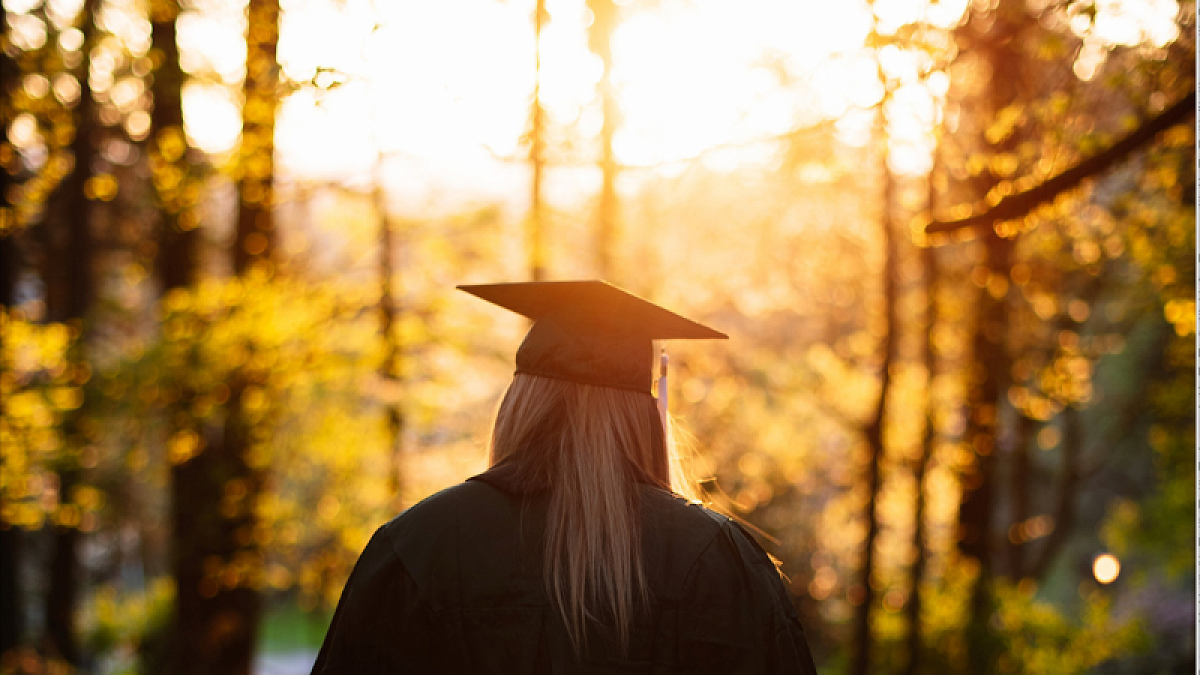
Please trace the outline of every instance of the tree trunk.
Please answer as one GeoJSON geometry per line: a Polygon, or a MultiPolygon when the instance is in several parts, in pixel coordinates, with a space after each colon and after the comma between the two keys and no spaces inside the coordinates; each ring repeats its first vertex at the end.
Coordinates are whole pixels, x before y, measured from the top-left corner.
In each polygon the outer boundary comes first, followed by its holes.
{"type": "MultiPolygon", "coordinates": [[[[261,570],[261,553],[253,535],[257,523],[255,509],[263,485],[263,472],[248,461],[252,434],[241,412],[243,393],[250,383],[244,370],[231,374],[223,430],[208,434],[207,443],[197,455],[173,467],[173,523],[176,541],[172,564],[177,596],[172,650],[173,672],[183,674],[223,673],[246,675],[251,672],[263,603],[258,587],[261,570]]],[[[272,274],[276,236],[273,223],[274,127],[279,95],[277,48],[280,8],[277,0],[250,0],[248,11],[246,80],[244,85],[243,128],[233,262],[234,273],[241,276],[256,268],[272,274]]]]}
{"type": "Polygon", "coordinates": [[[245,78],[240,170],[238,189],[239,204],[234,255],[234,273],[241,275],[257,264],[263,264],[270,270],[276,237],[272,213],[274,162],[274,125],[279,102],[279,67],[276,58],[280,8],[278,0],[250,0],[248,11],[246,78],[245,78]]]}
{"type": "MultiPolygon", "coordinates": [[[[959,511],[958,550],[977,564],[978,574],[973,586],[968,627],[968,658],[972,673],[986,673],[994,671],[997,646],[989,622],[994,609],[991,586],[994,573],[992,550],[994,506],[996,502],[996,460],[994,451],[999,433],[999,406],[1008,387],[1011,367],[1004,338],[1007,333],[1007,311],[1003,296],[998,298],[986,290],[978,293],[976,325],[972,342],[973,361],[967,400],[969,411],[966,434],[967,443],[974,451],[974,465],[965,471],[962,477],[963,496],[959,511]]],[[[986,253],[985,265],[990,279],[1008,280],[1009,276],[1012,242],[999,237],[992,229],[983,236],[986,253]]]]}
{"type": "MultiPolygon", "coordinates": [[[[380,279],[380,329],[384,342],[384,359],[380,374],[388,386],[387,392],[398,391],[401,383],[401,347],[395,326],[397,313],[394,284],[395,276],[393,231],[383,181],[383,154],[377,155],[374,197],[376,212],[379,219],[380,279]]],[[[402,506],[401,488],[403,441],[405,418],[399,400],[393,400],[391,392],[385,405],[389,445],[390,466],[389,471],[389,489],[396,513],[402,506]]]]}
{"type": "Polygon", "coordinates": [[[616,213],[617,209],[617,199],[615,185],[617,166],[613,149],[613,141],[618,122],[618,107],[611,79],[613,62],[611,43],[612,33],[616,25],[618,8],[612,0],[589,0],[587,4],[594,16],[588,34],[590,50],[600,58],[603,67],[598,89],[601,102],[603,119],[601,131],[601,158],[600,162],[602,181],[593,241],[596,273],[601,278],[611,278],[613,273],[613,258],[617,235],[616,213]]]}
{"type": "Polygon", "coordinates": [[[4,617],[0,624],[0,659],[7,652],[19,645],[24,629],[24,613],[21,598],[19,594],[18,570],[21,546],[21,531],[15,526],[5,523],[0,523],[0,617],[4,617]]]}
{"type": "MultiPolygon", "coordinates": [[[[24,614],[18,575],[21,547],[21,531],[16,527],[0,519],[0,618],[0,657],[19,643],[24,630],[24,614]]],[[[10,311],[16,305],[16,283],[21,261],[16,239],[17,225],[9,197],[9,189],[16,181],[13,174],[18,168],[16,157],[4,157],[0,164],[0,311],[10,311]]],[[[0,119],[11,120],[11,92],[16,83],[17,63],[4,49],[0,52],[0,119]]],[[[0,148],[8,148],[8,124],[0,124],[0,148]]],[[[5,16],[3,0],[0,0],[0,14],[5,16]]],[[[0,453],[0,468],[5,462],[4,453],[0,453]]],[[[0,341],[0,351],[5,346],[0,341]]]]}
{"type": "Polygon", "coordinates": [[[545,145],[545,113],[541,103],[540,93],[541,73],[541,57],[540,40],[543,26],[548,16],[545,6],[545,0],[536,0],[534,15],[535,47],[535,83],[531,114],[530,147],[531,180],[530,211],[528,222],[528,241],[530,277],[534,281],[541,281],[545,276],[544,226],[543,177],[545,165],[544,151],[545,145]]]}
{"type": "MultiPolygon", "coordinates": [[[[982,258],[974,274],[982,289],[977,296],[967,396],[968,413],[965,440],[974,453],[974,463],[961,476],[963,492],[958,521],[958,551],[977,566],[978,573],[971,592],[967,630],[969,667],[972,673],[994,673],[1000,648],[990,624],[995,605],[992,588],[995,569],[992,550],[994,509],[997,499],[996,454],[1001,413],[1010,383],[1012,365],[1007,343],[1008,325],[1007,305],[1015,240],[1000,236],[993,226],[980,230],[982,258]]],[[[1023,19],[1021,3],[1005,0],[983,20],[976,11],[961,30],[990,71],[989,86],[977,118],[990,121],[1000,111],[1019,100],[1020,57],[1010,39],[1017,24],[1023,19]]],[[[1010,152],[1019,139],[1014,131],[994,143],[981,138],[986,153],[1010,152]]],[[[1001,179],[986,171],[972,185],[976,197],[982,199],[1001,179]]]]}
{"type": "MultiPolygon", "coordinates": [[[[188,288],[196,280],[199,231],[187,197],[189,169],[188,145],[183,126],[182,93],[185,76],[180,67],[176,25],[180,10],[177,0],[157,0],[150,4],[152,52],[156,66],[151,87],[153,101],[151,142],[149,148],[149,162],[158,200],[158,248],[155,267],[163,295],[188,288]]],[[[189,477],[171,464],[171,513],[173,529],[170,535],[168,565],[179,589],[192,588],[182,584],[178,559],[180,544],[191,532],[174,528],[190,524],[178,516],[181,500],[180,493],[189,477]]],[[[180,381],[178,399],[166,405],[166,427],[171,436],[188,427],[189,412],[195,393],[180,381]]],[[[177,648],[180,643],[179,626],[174,623],[165,634],[150,637],[157,642],[151,652],[159,659],[167,659],[163,666],[182,660],[177,648]]]]}
{"type": "Polygon", "coordinates": [[[179,64],[176,24],[180,9],[177,0],[156,0],[150,4],[152,27],[152,52],[157,65],[152,82],[153,107],[152,116],[153,139],[150,150],[150,164],[159,201],[160,243],[157,258],[158,275],[164,291],[186,287],[194,281],[197,265],[195,260],[199,234],[194,215],[188,211],[187,182],[187,139],[184,131],[181,98],[185,76],[179,64]]]}
{"type": "MultiPolygon", "coordinates": [[[[95,154],[95,111],[88,77],[90,52],[96,43],[98,0],[87,0],[80,11],[78,25],[85,37],[81,49],[84,57],[72,73],[81,87],[74,111],[75,134],[71,142],[72,167],[49,201],[47,212],[47,247],[45,252],[46,320],[72,324],[77,333],[70,359],[76,363],[86,360],[85,343],[86,319],[95,297],[95,282],[93,272],[95,250],[92,231],[92,204],[86,192],[95,154]]],[[[76,617],[80,586],[79,533],[78,522],[57,519],[50,526],[52,545],[45,613],[47,646],[51,653],[77,667],[81,658],[76,617]]],[[[62,424],[64,447],[57,460],[58,493],[63,504],[67,504],[83,478],[78,458],[86,441],[79,427],[82,407],[65,414],[62,424]]]]}
{"type": "MultiPolygon", "coordinates": [[[[906,637],[908,658],[904,672],[908,675],[916,675],[921,665],[923,634],[920,618],[922,607],[921,583],[924,576],[927,553],[925,542],[925,482],[937,435],[936,421],[937,403],[934,397],[935,375],[937,371],[937,355],[933,336],[938,326],[938,293],[941,272],[935,248],[926,242],[920,251],[920,257],[925,296],[925,320],[924,365],[926,372],[925,428],[921,443],[921,451],[913,468],[913,479],[915,484],[913,545],[914,555],[910,575],[910,591],[905,610],[908,633],[906,637]]],[[[938,166],[935,153],[935,164],[929,178],[927,211],[932,216],[935,210],[936,198],[934,176],[938,166]]]]}
{"type": "MultiPolygon", "coordinates": [[[[171,649],[174,673],[204,675],[222,673],[248,675],[251,671],[262,604],[254,577],[260,557],[252,535],[255,523],[254,502],[262,481],[247,463],[248,432],[235,407],[229,409],[223,432],[210,439],[200,454],[173,467],[173,524],[175,535],[172,565],[176,586],[176,615],[171,649]]],[[[247,383],[237,378],[229,383],[231,401],[239,400],[247,383]]]]}
{"type": "Polygon", "coordinates": [[[869,671],[873,646],[870,618],[874,602],[872,579],[874,571],[874,549],[879,531],[877,504],[881,486],[882,463],[886,452],[884,428],[887,400],[891,386],[891,369],[895,360],[897,316],[896,299],[897,293],[895,272],[897,252],[892,214],[892,206],[894,202],[895,183],[888,164],[886,124],[881,103],[880,114],[880,126],[884,131],[880,139],[883,189],[880,219],[880,233],[883,251],[883,266],[881,274],[883,311],[885,319],[884,336],[880,349],[883,357],[880,369],[880,391],[872,416],[864,430],[864,436],[870,451],[866,473],[868,497],[864,515],[868,523],[857,584],[863,589],[862,600],[854,610],[853,627],[855,639],[849,670],[850,675],[864,675],[869,671]]]}

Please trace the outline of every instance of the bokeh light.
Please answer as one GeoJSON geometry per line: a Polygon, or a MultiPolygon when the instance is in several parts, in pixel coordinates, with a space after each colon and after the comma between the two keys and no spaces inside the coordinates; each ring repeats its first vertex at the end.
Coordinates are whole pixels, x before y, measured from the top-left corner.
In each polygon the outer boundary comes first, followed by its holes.
{"type": "Polygon", "coordinates": [[[1119,559],[1108,553],[1099,555],[1094,559],[1092,569],[1095,579],[1102,584],[1109,584],[1116,580],[1120,573],[1121,567],[1119,559]]]}

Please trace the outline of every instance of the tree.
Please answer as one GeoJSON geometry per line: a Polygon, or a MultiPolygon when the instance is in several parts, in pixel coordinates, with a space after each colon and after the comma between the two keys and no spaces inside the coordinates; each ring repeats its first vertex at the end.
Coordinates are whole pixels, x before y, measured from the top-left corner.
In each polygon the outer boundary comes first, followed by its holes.
{"type": "Polygon", "coordinates": [[[183,125],[182,94],[185,75],[180,67],[176,23],[181,9],[177,0],[155,0],[150,6],[152,57],[156,67],[153,74],[152,93],[154,104],[151,119],[153,132],[150,153],[151,171],[159,201],[160,239],[157,256],[158,276],[164,292],[186,287],[195,280],[198,232],[196,215],[190,211],[194,181],[189,179],[188,144],[183,125]]]}
{"type": "MultiPolygon", "coordinates": [[[[922,613],[923,585],[928,555],[926,521],[927,517],[926,482],[934,452],[935,441],[937,437],[937,404],[934,395],[938,358],[934,335],[939,323],[938,318],[937,296],[941,286],[941,273],[936,248],[927,245],[920,248],[921,277],[924,283],[924,317],[923,364],[926,375],[924,410],[925,421],[920,450],[913,464],[912,470],[915,487],[912,538],[913,552],[908,600],[904,608],[907,626],[907,659],[904,672],[908,675],[914,675],[921,671],[923,646],[922,613]]],[[[935,192],[932,187],[934,172],[937,168],[936,149],[934,167],[930,173],[926,209],[931,214],[935,207],[935,192]]]]}
{"type": "Polygon", "coordinates": [[[276,235],[272,211],[274,200],[274,128],[280,93],[279,67],[276,58],[278,40],[280,7],[277,0],[253,0],[248,7],[246,75],[243,90],[244,98],[238,185],[238,210],[233,257],[234,274],[243,275],[255,266],[264,266],[272,272],[276,235]]]}
{"type": "MultiPolygon", "coordinates": [[[[389,211],[383,177],[384,153],[377,148],[374,185],[372,197],[378,220],[379,270],[380,296],[380,331],[384,344],[383,362],[380,369],[380,376],[397,390],[402,383],[401,361],[402,346],[399,341],[397,322],[398,309],[396,303],[393,224],[389,211]]],[[[389,401],[385,404],[389,441],[389,483],[395,506],[399,509],[401,502],[401,467],[405,418],[399,401],[389,401]]]]}
{"type": "Polygon", "coordinates": [[[871,617],[874,601],[875,550],[880,528],[878,510],[882,479],[882,467],[887,450],[887,436],[885,432],[885,416],[892,391],[892,373],[897,360],[897,334],[900,323],[898,314],[896,269],[898,252],[893,214],[896,186],[890,165],[887,107],[891,101],[894,86],[879,63],[877,69],[885,92],[879,103],[876,125],[882,189],[879,211],[879,239],[883,250],[880,277],[882,292],[880,312],[883,323],[883,338],[878,348],[881,354],[879,369],[879,394],[871,413],[862,430],[869,450],[865,479],[867,498],[864,508],[866,528],[857,583],[862,588],[861,601],[856,606],[854,616],[854,643],[849,671],[853,675],[865,675],[869,672],[873,647],[871,617]]]}
{"type": "MultiPolygon", "coordinates": [[[[251,457],[256,435],[247,412],[247,391],[256,389],[261,373],[237,366],[229,371],[224,418],[219,428],[205,434],[203,448],[173,466],[173,571],[177,594],[172,655],[175,673],[250,672],[261,612],[261,549],[254,536],[259,496],[263,488],[265,466],[251,457]]],[[[274,124],[280,96],[279,69],[276,59],[280,8],[277,0],[252,0],[248,6],[247,52],[239,174],[237,184],[238,207],[232,256],[234,273],[240,277],[268,278],[274,273],[275,227],[272,210],[274,203],[274,124]]]]}
{"type": "MultiPolygon", "coordinates": [[[[977,294],[967,389],[965,442],[974,454],[974,461],[964,469],[962,478],[963,496],[959,509],[958,549],[978,573],[971,592],[970,616],[967,628],[969,668],[975,673],[992,672],[1001,649],[989,625],[994,609],[992,578],[994,572],[992,548],[997,472],[996,457],[1000,450],[1002,407],[1010,382],[1012,364],[1009,353],[1007,309],[1015,239],[990,228],[980,232],[979,255],[974,274],[983,290],[977,294]]],[[[956,33],[962,53],[968,54],[989,77],[971,113],[978,124],[989,127],[968,151],[990,156],[1013,156],[1022,140],[1022,133],[1011,121],[1002,126],[999,122],[1023,100],[1021,88],[1029,76],[1017,35],[1025,21],[1023,3],[1004,1],[987,13],[971,10],[967,20],[956,33]]],[[[1007,178],[996,163],[977,172],[967,182],[973,199],[981,200],[1007,178]]]]}
{"type": "MultiPolygon", "coordinates": [[[[182,93],[185,77],[180,67],[176,28],[181,6],[174,0],[162,0],[151,3],[149,10],[151,27],[151,57],[155,65],[151,93],[153,97],[152,130],[148,160],[157,198],[158,250],[155,258],[157,277],[164,299],[184,292],[197,280],[197,247],[200,231],[188,197],[191,185],[188,142],[183,125],[182,93]]],[[[174,439],[185,437],[191,429],[190,408],[195,402],[195,392],[184,382],[176,383],[179,394],[176,401],[164,403],[167,438],[174,439]]],[[[186,652],[187,637],[178,632],[183,622],[177,620],[168,630],[167,659],[181,659],[186,652]]],[[[168,566],[176,580],[176,603],[191,601],[190,588],[177,585],[186,576],[185,565],[175,557],[168,566]]],[[[169,454],[172,497],[177,497],[178,487],[192,477],[169,454]]],[[[188,527],[194,524],[180,513],[188,510],[175,499],[171,502],[172,524],[177,527],[188,527]]],[[[172,532],[172,555],[180,549],[179,542],[192,533],[172,532]]]]}
{"type": "MultiPolygon", "coordinates": [[[[9,123],[0,124],[0,312],[6,317],[16,304],[15,292],[20,263],[17,235],[18,227],[9,190],[17,184],[16,176],[19,171],[19,158],[8,138],[9,123]]],[[[19,595],[18,563],[20,559],[21,535],[19,528],[6,521],[0,520],[0,616],[6,617],[0,629],[0,657],[17,646],[24,629],[22,605],[19,595]]],[[[18,85],[15,77],[18,67],[16,59],[5,50],[0,50],[0,120],[13,120],[12,91],[18,85]]],[[[5,33],[8,32],[8,18],[0,1],[0,12],[5,14],[5,33]]],[[[4,459],[0,459],[0,465],[7,471],[11,470],[4,459]]],[[[0,354],[7,346],[0,341],[0,354]]],[[[0,510],[5,505],[0,501],[0,510]]],[[[0,500],[8,499],[6,494],[0,500]]]]}
{"type": "Polygon", "coordinates": [[[546,165],[545,151],[546,115],[541,100],[541,33],[549,15],[545,7],[545,0],[536,0],[534,13],[535,84],[532,98],[529,137],[529,160],[532,174],[530,188],[530,207],[527,224],[527,231],[530,278],[534,281],[541,281],[545,276],[546,265],[545,254],[545,208],[543,194],[543,176],[546,165]]]}
{"type": "Polygon", "coordinates": [[[587,4],[593,15],[593,20],[588,30],[588,42],[590,50],[602,60],[602,74],[597,87],[601,104],[602,113],[600,169],[602,174],[601,189],[596,216],[593,248],[597,275],[601,278],[610,278],[613,273],[613,262],[617,233],[617,198],[615,184],[618,169],[613,147],[614,136],[618,125],[619,110],[612,80],[613,59],[612,46],[612,35],[618,21],[619,9],[614,0],[589,0],[587,4]]]}
{"type": "MultiPolygon", "coordinates": [[[[98,0],[85,1],[77,18],[82,35],[79,64],[71,73],[79,88],[73,115],[75,128],[71,147],[71,169],[48,202],[44,277],[46,284],[46,318],[51,321],[69,323],[80,335],[85,334],[96,291],[92,209],[95,196],[92,184],[96,137],[95,108],[88,74],[89,56],[97,38],[96,16],[99,6],[98,0]]],[[[70,517],[60,517],[52,526],[53,546],[46,606],[47,637],[53,652],[72,665],[79,665],[81,657],[76,619],[80,590],[79,521],[70,517]]],[[[68,501],[84,479],[80,458],[89,440],[81,423],[83,412],[77,407],[63,422],[65,446],[57,468],[59,493],[68,501]]],[[[75,362],[83,363],[86,359],[86,337],[76,342],[75,362]]]]}
{"type": "MultiPolygon", "coordinates": [[[[1181,108],[1166,105],[1122,135],[1120,116],[1136,112],[1146,99],[1171,100],[1163,91],[1174,89],[1159,60],[1113,50],[1129,70],[1094,78],[1067,71],[1072,48],[1082,61],[1081,41],[1069,32],[1048,30],[1070,7],[1052,4],[1036,9],[1005,2],[989,12],[974,10],[958,32],[960,127],[949,136],[958,154],[949,166],[956,178],[946,195],[959,203],[926,229],[940,235],[972,229],[976,254],[971,280],[981,289],[972,332],[972,364],[968,377],[966,441],[974,456],[963,472],[959,551],[976,572],[968,630],[968,662],[973,672],[988,672],[1004,648],[995,626],[999,598],[1013,582],[1032,589],[1049,575],[1051,562],[1089,529],[1082,520],[1085,493],[1102,490],[1094,466],[1117,456],[1097,446],[1116,447],[1141,424],[1141,414],[1130,414],[1111,382],[1106,393],[1099,389],[1104,373],[1122,359],[1103,347],[1114,327],[1096,316],[1102,307],[1124,305],[1130,277],[1128,250],[1102,213],[1144,190],[1118,175],[1075,192],[1085,178],[1102,179],[1103,172],[1182,118],[1181,108]],[[971,73],[989,75],[986,87],[965,79],[971,73]],[[1054,464],[1047,466],[1045,452],[1053,452],[1054,464]],[[1104,431],[1088,428],[1104,420],[1104,431]]],[[[1100,492],[1099,499],[1111,499],[1113,492],[1100,492]]]]}
{"type": "MultiPolygon", "coordinates": [[[[6,123],[0,131],[0,305],[6,308],[14,306],[17,277],[20,267],[20,257],[17,241],[18,224],[9,189],[18,184],[17,175],[20,171],[20,160],[8,137],[10,126],[6,123]]],[[[16,59],[6,50],[0,50],[0,102],[0,119],[9,120],[16,118],[12,95],[18,84],[16,76],[19,66],[16,59]]],[[[6,12],[4,31],[8,32],[6,12]]],[[[0,12],[5,11],[0,1],[0,12]]],[[[0,654],[4,650],[0,642],[0,654]]]]}

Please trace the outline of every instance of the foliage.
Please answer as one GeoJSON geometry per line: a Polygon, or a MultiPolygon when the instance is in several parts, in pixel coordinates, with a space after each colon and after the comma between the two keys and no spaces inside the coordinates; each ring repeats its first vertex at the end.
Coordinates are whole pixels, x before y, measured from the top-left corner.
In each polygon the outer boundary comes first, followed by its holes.
{"type": "Polygon", "coordinates": [[[76,527],[86,524],[90,530],[95,528],[95,510],[101,505],[102,496],[92,488],[79,487],[74,494],[60,495],[54,467],[61,461],[64,447],[61,425],[65,414],[80,407],[82,399],[81,384],[88,378],[86,365],[72,363],[67,357],[76,337],[66,324],[37,324],[27,321],[20,311],[0,310],[0,442],[5,449],[0,480],[0,524],[34,531],[48,521],[76,527]]]}
{"type": "Polygon", "coordinates": [[[1086,584],[1081,589],[1084,595],[1079,608],[1073,612],[1074,619],[1063,609],[1050,604],[1037,601],[1032,584],[1013,586],[1001,583],[997,590],[999,631],[1008,648],[1000,663],[1001,672],[1027,673],[1031,675],[1069,675],[1086,672],[1110,659],[1145,647],[1146,640],[1142,626],[1137,620],[1121,620],[1114,618],[1112,610],[1113,600],[1101,590],[1086,584]]]}
{"type": "Polygon", "coordinates": [[[315,286],[296,281],[251,274],[247,278],[204,282],[193,290],[175,289],[163,299],[163,346],[149,352],[136,369],[149,374],[158,395],[152,402],[157,405],[183,403],[187,420],[166,439],[167,461],[178,465],[203,452],[216,422],[235,415],[250,429],[249,461],[253,469],[267,473],[267,491],[254,503],[243,503],[247,492],[234,483],[226,485],[222,511],[252,510],[257,515],[252,538],[269,552],[265,561],[228,561],[208,571],[215,579],[231,572],[258,587],[299,588],[309,603],[327,598],[379,521],[390,500],[378,401],[370,393],[380,356],[371,316],[363,314],[361,291],[353,287],[315,286]],[[230,409],[230,385],[243,382],[238,409],[230,409]],[[353,492],[334,488],[354,484],[353,492]]]}
{"type": "Polygon", "coordinates": [[[141,675],[160,672],[165,662],[165,648],[174,592],[170,579],[160,578],[151,582],[146,589],[125,593],[110,585],[101,586],[95,590],[85,611],[83,631],[89,647],[103,665],[103,671],[112,675],[141,675]]]}

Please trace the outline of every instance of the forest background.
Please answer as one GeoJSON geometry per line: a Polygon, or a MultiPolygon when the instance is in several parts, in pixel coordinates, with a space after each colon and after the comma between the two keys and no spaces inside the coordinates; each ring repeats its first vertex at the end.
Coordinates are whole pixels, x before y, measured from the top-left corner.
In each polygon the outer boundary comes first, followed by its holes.
{"type": "Polygon", "coordinates": [[[314,648],[355,558],[374,529],[405,507],[484,468],[488,418],[507,381],[524,323],[452,290],[457,283],[601,277],[731,334],[729,343],[672,345],[671,409],[711,505],[747,522],[780,561],[822,673],[1189,673],[1195,658],[1195,3],[1166,0],[1049,0],[818,2],[679,0],[484,0],[444,2],[225,0],[3,0],[0,257],[0,672],[248,673],[264,651],[314,648]]]}

